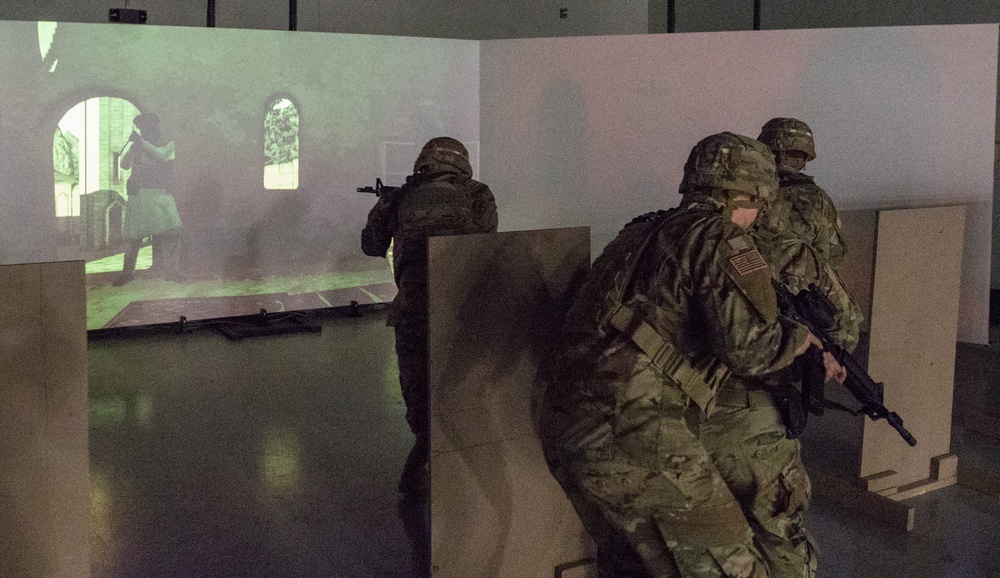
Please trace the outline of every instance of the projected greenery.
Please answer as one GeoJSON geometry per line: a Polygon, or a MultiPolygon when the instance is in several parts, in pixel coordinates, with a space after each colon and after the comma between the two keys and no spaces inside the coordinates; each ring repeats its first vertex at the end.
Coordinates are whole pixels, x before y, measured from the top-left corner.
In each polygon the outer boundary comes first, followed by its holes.
{"type": "Polygon", "coordinates": [[[265,160],[264,177],[264,187],[268,189],[294,189],[298,187],[299,140],[299,117],[297,108],[287,97],[276,100],[269,109],[265,118],[264,156],[265,160]]]}

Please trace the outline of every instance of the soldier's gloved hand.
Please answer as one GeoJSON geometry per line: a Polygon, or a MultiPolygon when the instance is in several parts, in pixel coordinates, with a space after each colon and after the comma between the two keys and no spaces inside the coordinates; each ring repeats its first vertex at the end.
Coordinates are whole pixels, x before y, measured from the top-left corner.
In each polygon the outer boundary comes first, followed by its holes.
{"type": "Polygon", "coordinates": [[[806,341],[795,350],[794,355],[797,357],[803,354],[807,351],[810,346],[816,346],[818,349],[823,350],[823,345],[821,341],[811,332],[807,332],[807,337],[806,341]]]}
{"type": "Polygon", "coordinates": [[[838,383],[843,384],[847,376],[847,371],[838,361],[834,355],[827,351],[823,351],[823,361],[826,373],[826,380],[835,379],[838,383]]]}
{"type": "Polygon", "coordinates": [[[825,372],[825,378],[827,381],[834,379],[842,384],[846,378],[847,373],[845,368],[841,365],[833,355],[823,349],[823,344],[812,332],[808,332],[806,341],[795,351],[795,355],[798,356],[806,352],[811,346],[815,346],[818,350],[822,351],[823,361],[825,372]]]}

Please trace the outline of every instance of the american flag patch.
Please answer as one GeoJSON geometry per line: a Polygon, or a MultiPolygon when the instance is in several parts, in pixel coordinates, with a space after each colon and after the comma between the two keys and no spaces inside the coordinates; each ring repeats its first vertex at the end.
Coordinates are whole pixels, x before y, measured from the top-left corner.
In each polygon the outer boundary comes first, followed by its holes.
{"type": "Polygon", "coordinates": [[[767,263],[757,249],[742,253],[734,256],[730,258],[730,262],[739,274],[741,276],[745,276],[751,273],[768,267],[767,263]]]}

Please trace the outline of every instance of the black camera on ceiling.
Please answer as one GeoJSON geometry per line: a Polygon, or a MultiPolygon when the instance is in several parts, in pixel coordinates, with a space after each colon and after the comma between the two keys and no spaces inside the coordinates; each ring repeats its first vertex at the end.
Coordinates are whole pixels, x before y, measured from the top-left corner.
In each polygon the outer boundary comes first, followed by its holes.
{"type": "Polygon", "coordinates": [[[143,24],[147,22],[147,12],[144,10],[121,8],[111,8],[109,11],[110,22],[114,23],[118,22],[120,23],[143,24]]]}

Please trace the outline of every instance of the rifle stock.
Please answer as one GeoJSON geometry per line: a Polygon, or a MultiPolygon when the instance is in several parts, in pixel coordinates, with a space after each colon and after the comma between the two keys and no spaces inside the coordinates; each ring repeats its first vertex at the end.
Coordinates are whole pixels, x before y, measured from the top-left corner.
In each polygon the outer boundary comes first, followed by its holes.
{"type": "Polygon", "coordinates": [[[911,447],[918,443],[904,426],[902,418],[896,413],[889,410],[884,404],[884,385],[873,380],[852,355],[834,342],[830,337],[826,329],[832,325],[833,315],[836,310],[827,297],[814,286],[794,296],[782,283],[772,280],[777,295],[779,307],[783,315],[804,325],[823,343],[824,350],[830,352],[846,370],[847,374],[844,385],[852,395],[862,406],[858,413],[863,413],[873,420],[885,419],[911,447]]]}

